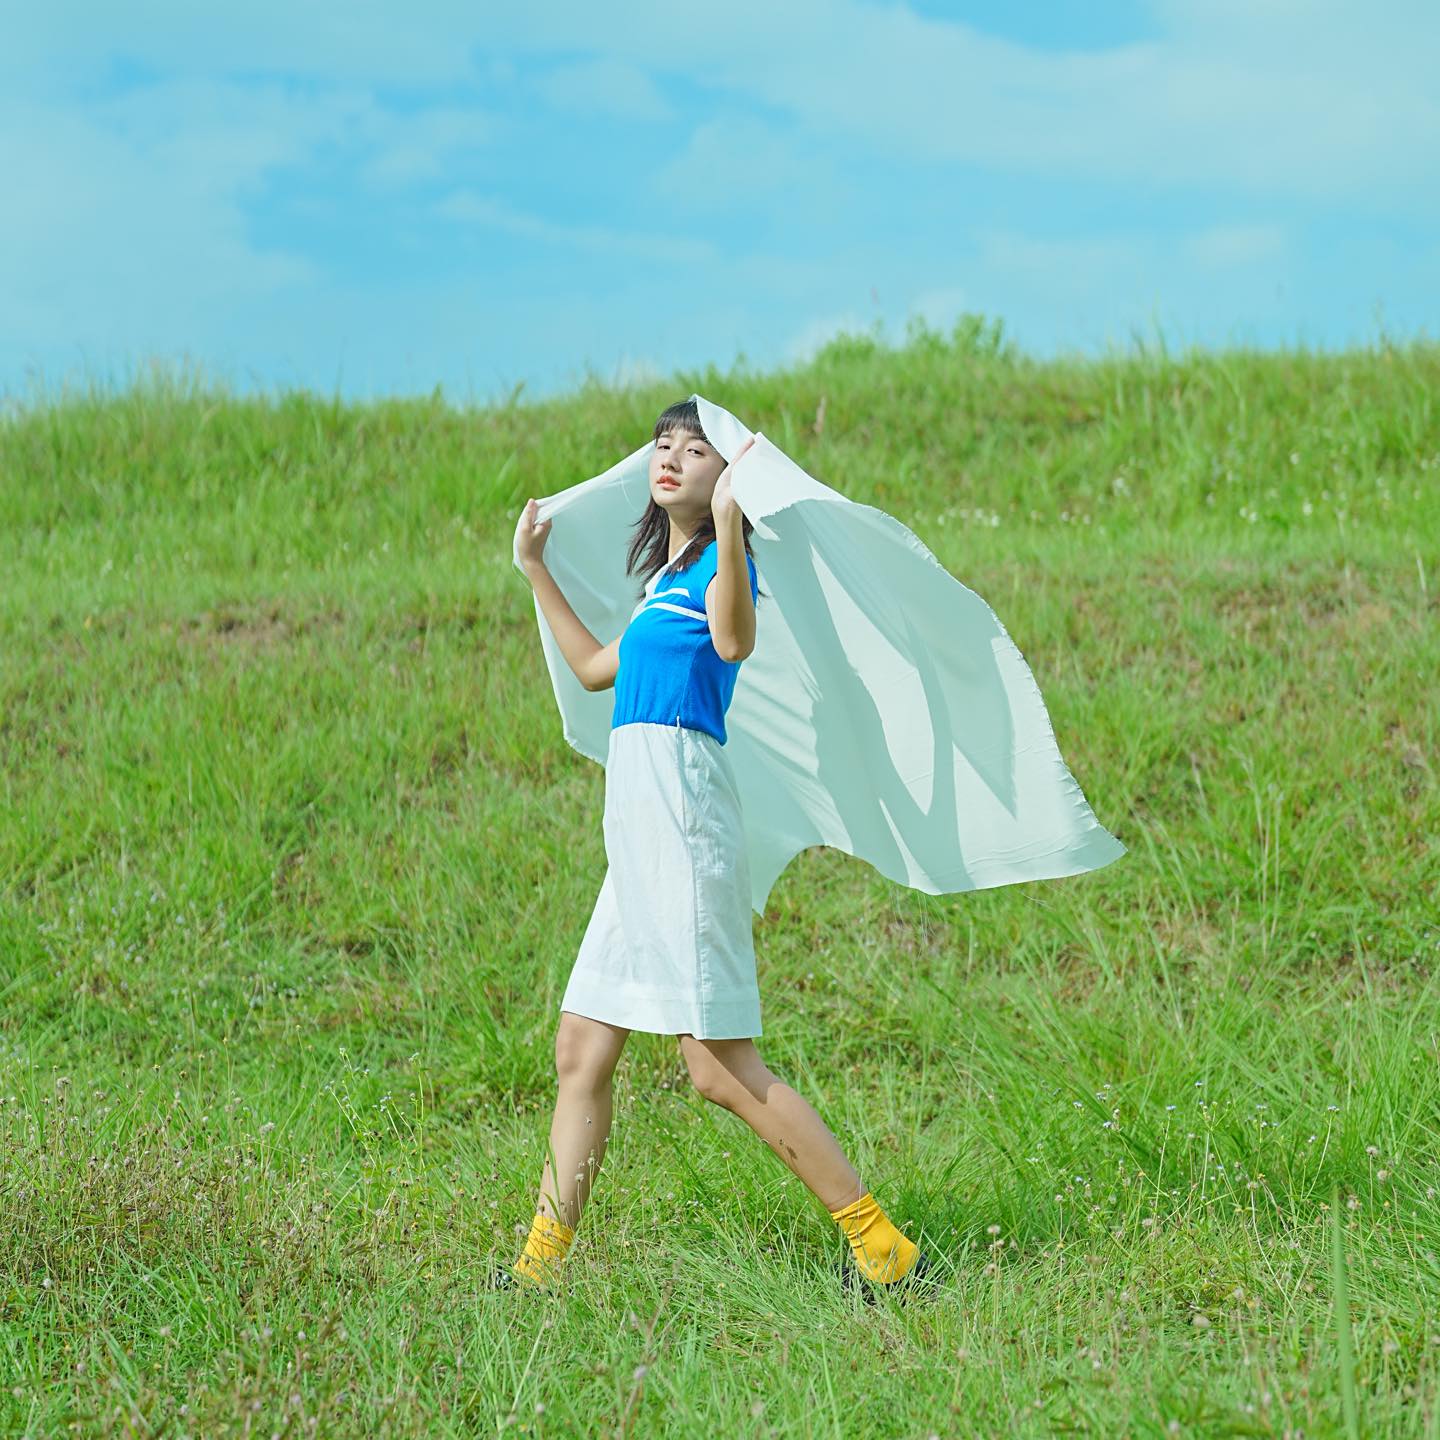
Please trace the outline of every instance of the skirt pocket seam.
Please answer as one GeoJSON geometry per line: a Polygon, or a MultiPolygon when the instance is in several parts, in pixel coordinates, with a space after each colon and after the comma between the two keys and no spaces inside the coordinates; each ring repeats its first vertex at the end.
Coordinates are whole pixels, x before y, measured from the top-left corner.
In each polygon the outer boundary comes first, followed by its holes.
{"type": "Polygon", "coordinates": [[[689,768],[688,744],[684,727],[676,726],[681,741],[676,770],[679,787],[682,818],[682,831],[686,846],[690,853],[689,874],[692,892],[693,941],[695,949],[694,970],[703,1029],[709,1031],[709,1006],[711,989],[704,961],[704,915],[701,909],[695,850],[688,790],[689,768]]]}

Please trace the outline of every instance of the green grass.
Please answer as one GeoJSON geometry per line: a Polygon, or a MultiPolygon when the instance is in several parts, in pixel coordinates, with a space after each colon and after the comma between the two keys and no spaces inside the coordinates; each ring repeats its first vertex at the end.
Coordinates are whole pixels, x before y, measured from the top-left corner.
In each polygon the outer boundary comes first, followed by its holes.
{"type": "Polygon", "coordinates": [[[1440,1435],[1440,757],[1439,346],[1421,343],[1341,353],[1166,353],[1041,363],[1014,352],[995,325],[969,318],[948,334],[843,338],[791,373],[679,373],[668,385],[465,411],[433,398],[352,406],[304,393],[248,399],[164,375],[123,392],[49,396],[0,423],[0,1373],[3,1434],[160,1435],[1440,1435]],[[610,1151],[570,1256],[563,1299],[480,1292],[490,1262],[512,1260],[532,1216],[551,1104],[557,1006],[603,870],[602,771],[564,744],[511,536],[522,503],[596,473],[642,442],[661,407],[695,389],[730,408],[830,485],[896,515],[1000,614],[1045,693],[1062,751],[1101,819],[1132,852],[1100,873],[973,894],[927,897],[829,849],[797,856],[756,925],[767,1064],[817,1106],[888,1211],[935,1254],[948,1286],[933,1305],[869,1310],[842,1297],[830,1270],[843,1242],[820,1204],[740,1121],[694,1094],[673,1038],[633,1035],[619,1067],[610,1151]]]}

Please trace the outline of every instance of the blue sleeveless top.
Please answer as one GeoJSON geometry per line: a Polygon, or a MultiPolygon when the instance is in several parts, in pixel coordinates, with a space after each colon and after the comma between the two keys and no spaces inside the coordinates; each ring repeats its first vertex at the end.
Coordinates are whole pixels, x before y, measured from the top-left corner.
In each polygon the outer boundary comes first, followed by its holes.
{"type": "MultiPolygon", "coordinates": [[[[620,640],[611,728],[639,721],[683,726],[709,733],[723,745],[727,740],[724,720],[742,661],[723,661],[712,642],[705,605],[705,590],[718,571],[718,541],[712,537],[693,564],[679,573],[664,567],[647,585],[645,598],[637,606],[620,640]]],[[[759,590],[754,560],[746,554],[752,602],[759,590]]]]}

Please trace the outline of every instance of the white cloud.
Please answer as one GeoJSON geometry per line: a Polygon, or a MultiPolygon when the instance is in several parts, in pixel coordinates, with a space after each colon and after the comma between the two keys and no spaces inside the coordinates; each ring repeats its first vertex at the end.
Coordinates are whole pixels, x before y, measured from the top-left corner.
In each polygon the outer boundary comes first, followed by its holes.
{"type": "MultiPolygon", "coordinates": [[[[324,262],[256,237],[254,202],[276,175],[345,154],[368,185],[388,190],[454,177],[458,159],[514,137],[492,92],[542,68],[536,103],[654,124],[665,158],[647,175],[689,184],[693,215],[759,211],[769,227],[733,249],[640,219],[610,225],[549,219],[490,190],[457,185],[433,213],[554,248],[560,258],[584,253],[643,261],[643,277],[618,264],[608,293],[505,297],[511,333],[486,336],[501,364],[520,364],[516,329],[563,358],[582,312],[602,365],[625,345],[665,347],[639,320],[621,336],[617,294],[640,318],[673,264],[696,302],[696,348],[784,330],[793,314],[824,316],[794,333],[788,358],[812,351],[840,329],[869,331],[862,297],[872,282],[942,327],[965,309],[1053,317],[1121,314],[1162,281],[1265,290],[1265,266],[1301,243],[1277,221],[1218,223],[1166,245],[1140,231],[1046,237],[1013,229],[980,229],[977,250],[960,241],[938,266],[933,235],[868,246],[844,227],[869,202],[852,180],[862,161],[920,160],[953,214],[956,164],[1076,182],[1110,179],[1143,195],[1201,183],[1227,193],[1220,214],[1249,214],[1228,192],[1248,187],[1286,216],[1285,197],[1316,198],[1383,225],[1387,213],[1433,215],[1440,195],[1440,100],[1431,78],[1440,14],[1432,5],[1352,7],[1324,0],[1155,0],[1163,38],[1095,53],[1038,53],[959,23],[923,19],[890,0],[734,1],[723,29],[654,0],[493,10],[447,0],[401,12],[384,0],[299,7],[254,0],[241,10],[150,0],[112,9],[58,1],[11,19],[0,54],[0,156],[13,197],[0,233],[0,306],[9,350],[77,343],[172,350],[241,335],[268,354],[260,317],[290,336],[303,299],[310,330],[296,344],[320,364],[381,317],[428,352],[470,355],[444,294],[416,303],[424,278],[388,281],[383,294],[333,283],[324,262]],[[721,105],[724,117],[697,123],[670,91],[680,56],[698,56],[706,113],[721,105]],[[390,108],[380,86],[439,101],[415,110],[390,108]],[[768,255],[775,229],[802,240],[801,254],[768,255]],[[550,305],[543,337],[526,317],[550,305]]],[[[466,325],[493,313],[472,294],[466,325]]],[[[574,214],[574,200],[556,193],[557,214],[574,214]]]]}
{"type": "Polygon", "coordinates": [[[1039,237],[1010,229],[979,227],[976,231],[979,268],[992,275],[1017,276],[1038,287],[1067,293],[1124,274],[1133,273],[1147,258],[1152,242],[1145,236],[1132,233],[1074,237],[1039,237]]]}
{"type": "Polygon", "coordinates": [[[874,319],[867,320],[853,310],[816,318],[802,326],[782,347],[783,360],[788,364],[807,364],[827,344],[841,334],[872,334],[875,327],[874,319]]]}
{"type": "MultiPolygon", "coordinates": [[[[703,46],[706,84],[785,115],[798,133],[763,159],[771,171],[797,166],[812,137],[879,155],[978,165],[1035,174],[1176,187],[1201,183],[1325,199],[1367,196],[1402,210],[1434,210],[1440,193],[1440,93],[1432,83],[1433,56],[1440,51],[1440,9],[1411,3],[1359,8],[1334,0],[1159,2],[1165,37],[1099,51],[1037,52],[956,21],[921,18],[898,3],[882,6],[851,0],[800,0],[785,6],[736,0],[723,44],[701,29],[692,40],[672,18],[664,26],[674,43],[703,46]]],[[[611,10],[555,5],[497,20],[497,42],[521,54],[559,45],[614,57],[644,53],[657,4],[611,10]]]]}
{"type": "Polygon", "coordinates": [[[136,0],[122,7],[54,0],[6,17],[5,47],[0,47],[0,75],[5,93],[13,95],[97,82],[120,58],[152,71],[207,77],[247,73],[320,77],[332,84],[379,81],[398,86],[451,85],[476,77],[476,60],[489,29],[483,10],[462,0],[436,0],[399,9],[387,0],[351,0],[345,4],[291,4],[286,0],[249,0],[244,6],[196,5],[187,0],[136,0]]]}
{"type": "Polygon", "coordinates": [[[1247,265],[1280,257],[1286,250],[1284,227],[1274,223],[1213,226],[1186,237],[1182,248],[1187,259],[1199,266],[1213,268],[1247,265]]]}
{"type": "Polygon", "coordinates": [[[896,321],[879,309],[865,317],[854,309],[817,316],[800,327],[781,346],[786,363],[807,363],[831,340],[843,334],[873,337],[886,344],[902,343],[909,326],[919,320],[932,330],[948,332],[963,313],[972,308],[972,296],[968,289],[952,286],[929,289],[913,295],[896,321]]]}
{"type": "Polygon", "coordinates": [[[921,292],[912,299],[909,306],[908,315],[922,319],[930,329],[949,331],[962,314],[974,308],[974,299],[967,289],[956,287],[942,287],[921,292]]]}
{"type": "Polygon", "coordinates": [[[633,120],[669,120],[674,112],[645,71],[633,64],[614,58],[602,58],[559,65],[537,79],[535,88],[553,107],[592,116],[607,115],[633,120]]]}
{"type": "MultiPolygon", "coordinates": [[[[636,119],[663,117],[670,102],[654,81],[672,51],[697,56],[699,83],[787,117],[810,136],[875,152],[1064,176],[1174,185],[1196,181],[1318,197],[1381,196],[1396,207],[1434,210],[1440,190],[1440,93],[1432,83],[1433,57],[1440,52],[1440,8],[1416,1],[1359,7],[1336,0],[1152,0],[1164,37],[1100,51],[1036,52],[958,21],[921,18],[902,5],[849,0],[733,0],[722,37],[702,14],[689,18],[658,0],[632,0],[616,8],[568,3],[497,10],[444,0],[398,12],[385,0],[293,7],[279,0],[253,0],[242,10],[143,0],[135,6],[89,9],[83,26],[65,18],[65,5],[33,7],[8,29],[0,76],[12,96],[35,84],[92,81],[118,56],[169,72],[203,76],[250,72],[308,76],[324,85],[470,86],[483,98],[489,74],[513,70],[513,60],[575,56],[536,87],[553,103],[636,119]]],[[[802,168],[809,140],[769,141],[756,121],[742,150],[771,173],[802,168]]],[[[376,172],[404,174],[407,161],[395,155],[376,172]]]]}
{"type": "Polygon", "coordinates": [[[622,255],[661,263],[687,265],[714,263],[719,253],[711,242],[668,234],[658,226],[652,231],[627,231],[594,224],[555,221],[521,211],[499,197],[484,195],[469,189],[457,189],[436,202],[430,209],[435,218],[496,230],[563,247],[601,253],[622,255]]]}
{"type": "Polygon", "coordinates": [[[731,110],[693,126],[672,158],[659,166],[650,176],[665,204],[681,204],[687,212],[712,215],[764,207],[771,213],[790,214],[811,227],[837,212],[839,200],[854,199],[848,188],[838,182],[830,148],[817,146],[813,139],[739,110],[731,110]]]}
{"type": "Polygon", "coordinates": [[[459,105],[401,114],[382,107],[364,88],[334,87],[318,91],[290,82],[239,83],[180,76],[79,105],[51,99],[0,99],[0,163],[12,193],[25,201],[11,206],[0,232],[0,312],[6,316],[5,344],[24,353],[80,344],[93,351],[182,350],[206,335],[234,331],[241,313],[262,298],[313,287],[325,281],[324,266],[296,250],[256,240],[252,216],[254,200],[275,175],[309,165],[325,149],[353,154],[360,178],[373,186],[390,186],[443,173],[451,158],[490,144],[505,132],[485,111],[459,105]]]}
{"type": "Polygon", "coordinates": [[[610,383],[613,388],[624,389],[652,386],[664,378],[665,372],[650,358],[625,354],[615,361],[610,371],[610,383]]]}
{"type": "Polygon", "coordinates": [[[313,280],[315,267],[305,257],[253,242],[243,202],[270,170],[302,160],[318,142],[344,134],[368,102],[351,94],[299,100],[277,87],[194,86],[181,82],[83,111],[74,107],[20,102],[0,105],[0,160],[11,191],[25,202],[11,207],[0,233],[0,287],[11,344],[30,339],[181,346],[203,326],[201,312],[229,310],[255,296],[313,280]]]}
{"type": "Polygon", "coordinates": [[[397,114],[372,110],[357,137],[372,143],[376,151],[362,169],[362,178],[375,185],[388,188],[441,179],[452,173],[456,157],[488,147],[504,137],[507,127],[495,117],[477,108],[439,106],[410,114],[397,114]]]}

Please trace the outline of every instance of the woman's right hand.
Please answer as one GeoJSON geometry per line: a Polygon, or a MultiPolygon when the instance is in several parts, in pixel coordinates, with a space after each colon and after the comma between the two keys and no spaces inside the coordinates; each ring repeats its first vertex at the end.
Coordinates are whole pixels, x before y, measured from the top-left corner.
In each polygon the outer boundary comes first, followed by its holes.
{"type": "Polygon", "coordinates": [[[526,566],[543,563],[543,549],[554,522],[550,519],[537,521],[538,502],[532,497],[521,512],[517,525],[515,539],[516,552],[521,564],[526,566]]]}

